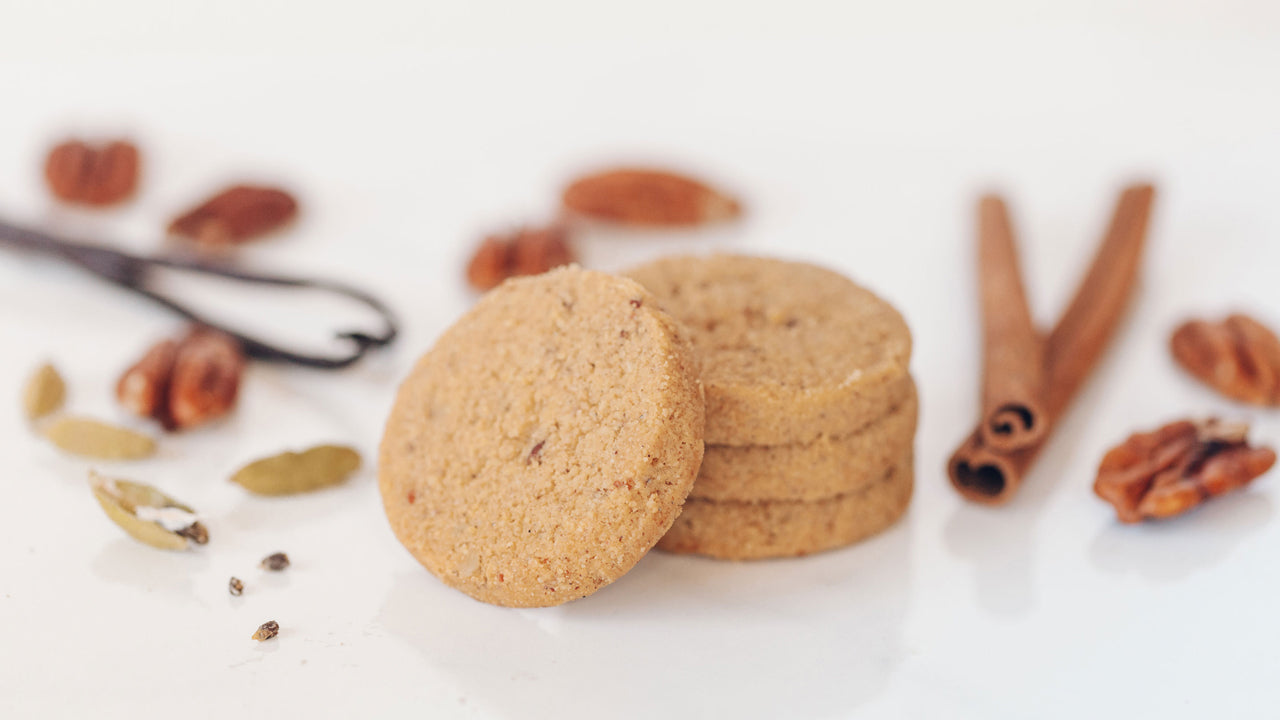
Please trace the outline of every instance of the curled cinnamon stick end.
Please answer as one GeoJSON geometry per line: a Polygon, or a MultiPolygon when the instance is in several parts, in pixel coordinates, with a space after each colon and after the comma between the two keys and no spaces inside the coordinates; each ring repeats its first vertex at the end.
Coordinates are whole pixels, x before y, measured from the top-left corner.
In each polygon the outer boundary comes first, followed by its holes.
{"type": "Polygon", "coordinates": [[[1044,390],[1044,434],[1035,442],[1015,450],[997,448],[986,442],[981,424],[957,450],[948,463],[948,473],[953,486],[968,500],[988,504],[1001,504],[1008,501],[1022,484],[1023,477],[1048,439],[1051,428],[1063,414],[1102,354],[1119,324],[1134,288],[1141,262],[1154,191],[1150,184],[1127,187],[1119,198],[1105,237],[1074,297],[1045,341],[1043,354],[1044,390]]]}
{"type": "Polygon", "coordinates": [[[987,195],[979,201],[977,236],[979,279],[984,346],[982,441],[996,450],[1011,451],[1037,444],[1043,437],[1047,426],[1043,408],[1044,365],[1042,344],[1032,319],[1020,273],[1014,235],[1005,202],[997,195],[987,195]]]}
{"type": "Polygon", "coordinates": [[[1016,451],[1005,451],[985,444],[983,433],[976,429],[953,454],[948,463],[948,474],[954,488],[967,500],[983,504],[998,505],[1008,502],[1016,493],[1022,484],[1024,475],[1042,446],[1043,442],[1016,451]]]}

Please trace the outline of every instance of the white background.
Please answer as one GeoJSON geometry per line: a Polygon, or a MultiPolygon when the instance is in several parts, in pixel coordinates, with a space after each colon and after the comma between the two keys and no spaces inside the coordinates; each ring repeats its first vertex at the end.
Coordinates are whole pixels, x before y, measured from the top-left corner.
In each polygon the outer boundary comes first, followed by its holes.
{"type": "MultiPolygon", "coordinates": [[[[339,277],[378,291],[404,315],[404,338],[392,351],[341,375],[253,365],[237,413],[223,424],[163,440],[159,459],[99,468],[158,485],[206,514],[213,541],[195,554],[168,554],[134,543],[106,520],[85,487],[86,462],[61,455],[31,435],[17,410],[21,378],[42,359],[54,359],[69,380],[74,411],[123,421],[110,394],[116,375],[150,343],[180,327],[164,313],[73,270],[0,251],[0,716],[377,717],[1275,717],[1280,651],[1277,473],[1175,522],[1123,528],[1089,489],[1100,454],[1132,431],[1206,413],[1253,420],[1255,437],[1280,444],[1278,413],[1232,405],[1180,374],[1166,353],[1167,334],[1182,317],[1244,308],[1280,326],[1280,5],[1259,2],[613,3],[0,2],[0,216],[153,252],[169,216],[230,179],[280,180],[298,191],[304,215],[293,231],[239,253],[246,267],[339,277]],[[585,264],[607,270],[666,252],[714,246],[814,260],[842,270],[897,303],[912,324],[923,406],[914,507],[894,530],[852,549],[799,560],[736,565],[654,554],[598,595],[560,608],[522,611],[485,606],[439,584],[398,545],[383,519],[371,465],[344,488],[300,498],[253,499],[225,480],[244,460],[326,439],[355,443],[372,459],[396,384],[416,356],[473,301],[460,278],[469,246],[487,230],[548,217],[562,183],[583,169],[629,159],[688,168],[743,196],[747,220],[701,233],[591,235],[582,246],[585,264]],[[1160,190],[1142,290],[1122,335],[1012,505],[994,510],[965,505],[944,481],[944,458],[975,420],[978,360],[970,229],[972,200],[983,187],[1001,187],[1012,200],[1036,317],[1051,324],[1099,238],[1117,188],[1132,178],[1154,178],[1160,190]],[[68,212],[51,204],[39,176],[44,150],[66,133],[134,135],[145,147],[145,186],[134,204],[106,214],[68,212]],[[255,563],[277,549],[295,560],[286,574],[266,578],[255,563]],[[281,622],[280,638],[260,645],[247,636],[267,618],[281,622]],[[241,599],[225,593],[232,573],[249,586],[241,599]]],[[[253,318],[299,326],[297,314],[263,300],[253,318]]]]}

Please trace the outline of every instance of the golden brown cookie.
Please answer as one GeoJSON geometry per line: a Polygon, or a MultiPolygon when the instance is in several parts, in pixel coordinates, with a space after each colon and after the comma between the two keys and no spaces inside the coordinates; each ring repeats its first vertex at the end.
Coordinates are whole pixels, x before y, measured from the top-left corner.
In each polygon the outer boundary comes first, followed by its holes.
{"type": "Polygon", "coordinates": [[[675,553],[705,555],[719,559],[742,560],[806,555],[852,544],[888,528],[904,513],[911,499],[913,484],[913,462],[908,458],[873,483],[855,492],[817,501],[719,502],[690,498],[673,526],[657,545],[659,549],[675,553]]]}
{"type": "Polygon", "coordinates": [[[901,404],[909,393],[908,365],[911,348],[911,335],[901,315],[890,305],[836,272],[808,264],[745,256],[668,257],[627,272],[654,293],[663,307],[688,326],[702,366],[707,400],[706,442],[719,445],[777,445],[808,442],[823,435],[848,436],[901,404]]]}
{"type": "Polygon", "coordinates": [[[695,357],[681,329],[637,282],[572,266],[534,277],[508,281],[482,298],[471,311],[448,329],[403,382],[389,417],[381,447],[379,482],[386,512],[396,536],[422,564],[443,581],[482,601],[507,606],[551,606],[588,595],[626,573],[670,527],[693,483],[703,452],[704,403],[695,357]]]}
{"type": "Polygon", "coordinates": [[[907,400],[887,415],[849,436],[841,437],[823,436],[811,442],[776,446],[741,446],[707,445],[698,477],[689,497],[716,501],[819,500],[855,491],[879,478],[912,451],[918,415],[918,402],[914,386],[907,400]]]}

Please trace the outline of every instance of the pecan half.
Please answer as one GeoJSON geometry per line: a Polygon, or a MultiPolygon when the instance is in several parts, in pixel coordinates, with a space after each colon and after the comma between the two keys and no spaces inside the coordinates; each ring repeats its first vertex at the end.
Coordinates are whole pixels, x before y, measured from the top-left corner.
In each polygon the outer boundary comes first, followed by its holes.
{"type": "Polygon", "coordinates": [[[171,222],[168,229],[170,234],[188,238],[203,244],[217,245],[240,244],[276,230],[293,220],[298,213],[298,204],[294,197],[284,190],[268,187],[237,185],[226,189],[171,222]]]}
{"type": "Polygon", "coordinates": [[[742,212],[737,200],[695,179],[663,170],[622,168],[584,177],[573,182],[563,191],[562,202],[568,211],[584,217],[623,224],[647,226],[687,226],[734,218],[742,212]]]}
{"type": "Polygon", "coordinates": [[[203,328],[196,328],[180,341],[165,340],[155,345],[134,365],[124,372],[117,385],[117,398],[125,408],[138,415],[156,419],[169,431],[189,428],[223,416],[234,407],[245,360],[238,342],[222,333],[203,328]]]}
{"type": "Polygon", "coordinates": [[[1181,421],[1168,424],[1152,432],[1134,434],[1121,445],[1109,451],[1102,460],[1094,486],[1094,493],[1114,506],[1121,522],[1130,523],[1176,516],[1211,498],[1242,487],[1271,468],[1277,458],[1270,448],[1249,446],[1246,441],[1248,425],[1210,420],[1201,422],[1181,421]]]}
{"type": "Polygon", "coordinates": [[[527,227],[505,234],[491,236],[485,239],[477,249],[467,267],[467,280],[475,288],[482,291],[495,287],[508,277],[539,274],[574,261],[574,256],[567,240],[567,232],[563,226],[553,225],[548,227],[533,228],[527,227]]]}
{"type": "Polygon", "coordinates": [[[121,376],[117,384],[117,398],[126,409],[139,416],[160,419],[165,426],[172,424],[168,418],[168,397],[170,381],[179,343],[172,340],[164,340],[151,347],[144,356],[121,376]]]}
{"type": "Polygon", "coordinates": [[[112,205],[128,199],[136,189],[140,164],[138,148],[128,141],[114,141],[99,145],[92,145],[80,140],[69,140],[58,145],[50,151],[45,164],[45,177],[51,192],[58,198],[66,202],[97,206],[112,205]]]}
{"type": "Polygon", "coordinates": [[[174,364],[169,393],[169,413],[176,428],[189,428],[223,416],[233,408],[237,400],[239,385],[245,364],[245,359],[238,341],[224,334],[206,329],[196,329],[180,344],[174,364]]]}
{"type": "Polygon", "coordinates": [[[467,267],[466,275],[468,283],[477,290],[484,291],[495,287],[512,274],[509,266],[510,246],[508,241],[494,236],[484,239],[473,255],[467,267]]]}
{"type": "Polygon", "coordinates": [[[1280,339],[1270,330],[1250,317],[1235,313],[1217,324],[1197,319],[1184,323],[1175,330],[1170,341],[1170,348],[1175,360],[1194,376],[1226,396],[1243,402],[1260,405],[1280,405],[1280,339]]]}

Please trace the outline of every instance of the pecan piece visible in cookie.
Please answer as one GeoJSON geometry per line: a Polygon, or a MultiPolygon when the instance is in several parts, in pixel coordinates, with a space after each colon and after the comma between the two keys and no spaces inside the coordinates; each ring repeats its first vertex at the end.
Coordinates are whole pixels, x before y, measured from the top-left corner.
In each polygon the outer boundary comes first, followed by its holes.
{"type": "Polygon", "coordinates": [[[1211,498],[1242,487],[1271,468],[1277,456],[1270,448],[1249,446],[1246,441],[1247,425],[1210,420],[1202,422],[1180,421],[1168,424],[1152,432],[1135,434],[1119,446],[1110,450],[1102,460],[1094,486],[1095,493],[1114,506],[1121,522],[1130,523],[1176,516],[1211,498]]]}
{"type": "Polygon", "coordinates": [[[1194,376],[1232,399],[1259,405],[1280,405],[1280,339],[1269,329],[1248,316],[1236,313],[1217,323],[1195,320],[1184,323],[1176,329],[1170,340],[1170,348],[1175,360],[1194,376]]]}

